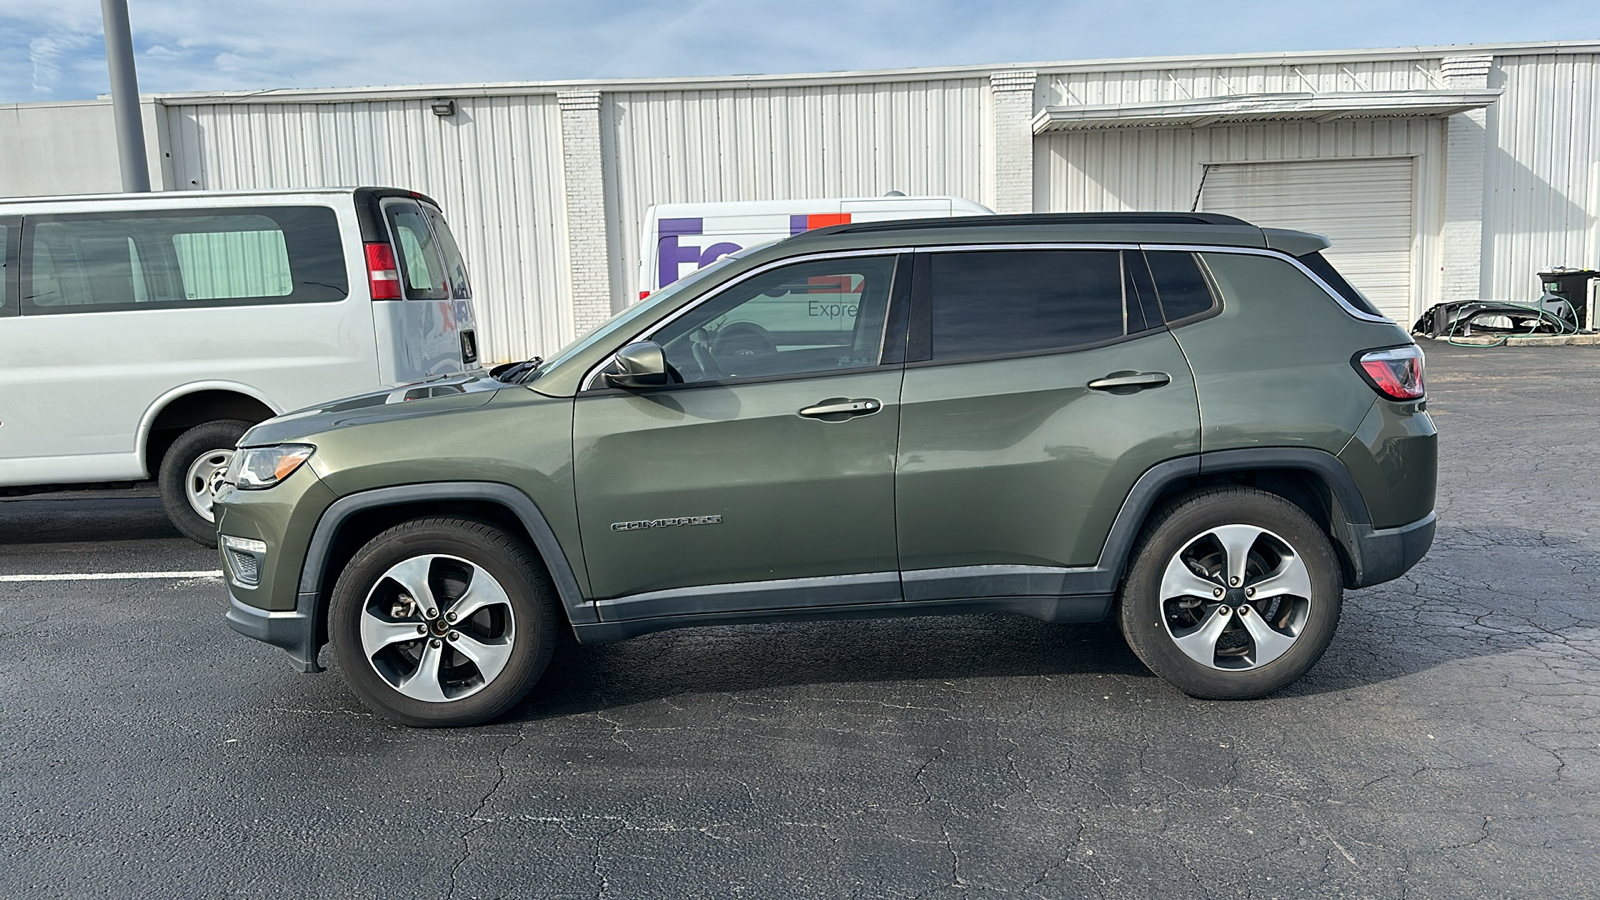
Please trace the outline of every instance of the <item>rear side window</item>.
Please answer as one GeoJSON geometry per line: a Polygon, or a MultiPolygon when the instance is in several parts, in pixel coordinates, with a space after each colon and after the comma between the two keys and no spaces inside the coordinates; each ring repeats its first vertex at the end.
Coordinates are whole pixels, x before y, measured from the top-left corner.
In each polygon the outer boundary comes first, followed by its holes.
{"type": "Polygon", "coordinates": [[[387,217],[390,225],[406,298],[414,300],[441,300],[449,298],[450,292],[445,263],[440,248],[419,205],[408,203],[386,203],[387,217]]]}
{"type": "Polygon", "coordinates": [[[1214,299],[1194,254],[1180,251],[1147,251],[1145,255],[1152,275],[1157,296],[1166,320],[1170,323],[1208,312],[1214,307],[1214,299]]]}
{"type": "Polygon", "coordinates": [[[1112,250],[1019,250],[934,253],[930,261],[931,357],[943,361],[1069,349],[1116,339],[1143,328],[1144,322],[1134,300],[1134,317],[1130,320],[1119,251],[1112,250]]]}
{"type": "Polygon", "coordinates": [[[1356,309],[1374,316],[1382,315],[1367,297],[1352,285],[1317,251],[1296,258],[1328,285],[1337,292],[1356,309]]]}
{"type": "Polygon", "coordinates": [[[317,206],[194,212],[154,211],[140,214],[66,215],[30,218],[25,252],[31,263],[21,305],[29,315],[178,307],[339,301],[347,295],[348,283],[339,231],[333,211],[317,206]]]}

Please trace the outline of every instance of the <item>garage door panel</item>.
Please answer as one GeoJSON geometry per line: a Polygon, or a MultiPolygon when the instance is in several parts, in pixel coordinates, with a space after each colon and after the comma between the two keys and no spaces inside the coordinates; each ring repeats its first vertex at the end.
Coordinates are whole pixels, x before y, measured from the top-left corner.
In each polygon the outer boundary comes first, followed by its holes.
{"type": "Polygon", "coordinates": [[[1333,244],[1325,256],[1387,316],[1406,323],[1412,319],[1413,163],[1408,158],[1274,163],[1219,164],[1208,167],[1200,207],[1206,211],[1235,215],[1256,225],[1297,229],[1327,235],[1333,244]]]}

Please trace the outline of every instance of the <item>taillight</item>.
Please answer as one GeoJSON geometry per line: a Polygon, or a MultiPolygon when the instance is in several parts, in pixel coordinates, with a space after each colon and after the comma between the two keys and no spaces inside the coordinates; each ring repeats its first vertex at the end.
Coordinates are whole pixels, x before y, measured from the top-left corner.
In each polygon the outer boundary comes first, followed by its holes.
{"type": "Polygon", "coordinates": [[[371,297],[375,300],[397,300],[402,299],[399,275],[391,246],[384,242],[365,243],[365,251],[371,297]]]}
{"type": "Polygon", "coordinates": [[[1424,355],[1421,349],[1414,344],[1409,346],[1369,351],[1361,354],[1352,361],[1356,369],[1379,394],[1391,400],[1415,400],[1424,396],[1424,355]]]}

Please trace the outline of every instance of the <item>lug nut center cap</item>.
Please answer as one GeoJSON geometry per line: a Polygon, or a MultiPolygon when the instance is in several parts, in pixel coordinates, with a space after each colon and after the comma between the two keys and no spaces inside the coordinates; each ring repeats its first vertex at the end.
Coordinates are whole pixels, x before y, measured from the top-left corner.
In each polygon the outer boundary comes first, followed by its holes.
{"type": "Polygon", "coordinates": [[[1226,590],[1222,600],[1223,603],[1231,608],[1236,609],[1248,603],[1248,599],[1245,591],[1241,588],[1231,588],[1226,590]]]}

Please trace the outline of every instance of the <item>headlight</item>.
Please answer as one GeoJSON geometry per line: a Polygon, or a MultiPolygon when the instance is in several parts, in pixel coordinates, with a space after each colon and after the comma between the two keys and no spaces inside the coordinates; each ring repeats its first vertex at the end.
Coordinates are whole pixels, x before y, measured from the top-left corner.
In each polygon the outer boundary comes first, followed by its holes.
{"type": "Polygon", "coordinates": [[[284,444],[268,447],[241,449],[234,453],[225,480],[244,490],[258,490],[272,487],[294,472],[313,454],[315,448],[309,445],[297,444],[284,444]]]}

